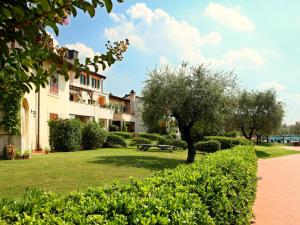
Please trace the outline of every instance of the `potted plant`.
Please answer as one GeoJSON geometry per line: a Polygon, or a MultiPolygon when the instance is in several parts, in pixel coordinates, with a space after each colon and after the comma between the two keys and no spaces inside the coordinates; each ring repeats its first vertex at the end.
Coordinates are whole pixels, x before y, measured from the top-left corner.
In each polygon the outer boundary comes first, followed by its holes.
{"type": "Polygon", "coordinates": [[[22,159],[22,154],[21,150],[17,149],[19,150],[16,150],[15,159],[22,159]]]}
{"type": "Polygon", "coordinates": [[[16,154],[16,150],[15,146],[10,143],[11,144],[5,145],[5,155],[6,159],[13,160],[15,159],[16,154]]]}
{"type": "Polygon", "coordinates": [[[45,148],[44,152],[46,153],[44,154],[49,154],[50,153],[50,149],[49,148],[45,148]]]}
{"type": "Polygon", "coordinates": [[[31,151],[30,150],[26,150],[23,154],[23,158],[26,159],[30,159],[31,157],[31,151]]]}

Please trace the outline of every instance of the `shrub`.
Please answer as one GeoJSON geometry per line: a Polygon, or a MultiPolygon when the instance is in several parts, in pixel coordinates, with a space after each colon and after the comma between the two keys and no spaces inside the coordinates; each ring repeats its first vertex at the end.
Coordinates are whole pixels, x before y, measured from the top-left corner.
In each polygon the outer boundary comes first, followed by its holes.
{"type": "Polygon", "coordinates": [[[151,133],[138,133],[138,135],[139,137],[148,139],[153,141],[157,141],[160,137],[160,136],[159,134],[151,133]]]}
{"type": "Polygon", "coordinates": [[[161,136],[159,136],[157,142],[159,145],[171,145],[172,141],[171,139],[161,136]]]}
{"type": "Polygon", "coordinates": [[[122,137],[126,139],[131,139],[133,137],[133,133],[127,132],[111,132],[111,133],[122,137]]]}
{"type": "Polygon", "coordinates": [[[253,142],[244,138],[233,138],[218,136],[208,136],[203,138],[205,139],[203,140],[216,140],[220,142],[221,144],[221,149],[228,149],[233,147],[237,145],[253,145],[253,142]]]}
{"type": "Polygon", "coordinates": [[[221,143],[219,141],[215,140],[207,140],[209,141],[205,141],[197,142],[195,145],[195,149],[198,151],[204,152],[211,153],[215,152],[221,149],[221,143]]]}
{"type": "Polygon", "coordinates": [[[10,200],[0,200],[0,221],[4,224],[129,224],[202,224],[208,225],[219,224],[250,224],[255,196],[257,179],[256,174],[257,165],[254,147],[250,146],[239,146],[231,150],[219,151],[209,155],[202,160],[190,165],[182,165],[173,170],[168,169],[157,173],[152,177],[143,180],[133,179],[127,184],[116,184],[111,187],[105,188],[92,189],[82,192],[75,192],[65,195],[41,192],[36,190],[28,191],[24,198],[16,201],[10,200]]]}
{"type": "Polygon", "coordinates": [[[237,136],[237,132],[233,131],[231,132],[225,132],[224,135],[226,137],[231,137],[236,138],[237,136]]]}
{"type": "Polygon", "coordinates": [[[123,137],[113,134],[109,133],[111,134],[108,134],[106,142],[106,146],[110,148],[125,147],[127,146],[125,139],[123,137]]]}
{"type": "Polygon", "coordinates": [[[80,150],[81,146],[82,135],[81,132],[81,123],[79,120],[75,119],[56,119],[58,120],[48,122],[50,129],[49,141],[51,149],[51,150],[60,151],[75,151],[80,150]]]}
{"type": "Polygon", "coordinates": [[[150,140],[145,138],[139,137],[135,137],[134,139],[133,137],[132,143],[133,145],[144,144],[150,144],[153,142],[150,140]]]}
{"type": "Polygon", "coordinates": [[[183,150],[187,149],[187,143],[185,141],[181,140],[180,140],[175,139],[171,140],[170,144],[174,146],[175,146],[180,149],[185,149],[183,150]]]}
{"type": "Polygon", "coordinates": [[[82,144],[84,149],[95,149],[99,147],[102,147],[106,140],[107,136],[107,132],[103,129],[101,127],[98,123],[94,122],[90,122],[86,124],[85,124],[82,130],[82,144]]]}
{"type": "Polygon", "coordinates": [[[119,131],[120,130],[119,126],[112,124],[110,125],[109,126],[109,131],[113,131],[111,132],[115,131],[119,131]]]}

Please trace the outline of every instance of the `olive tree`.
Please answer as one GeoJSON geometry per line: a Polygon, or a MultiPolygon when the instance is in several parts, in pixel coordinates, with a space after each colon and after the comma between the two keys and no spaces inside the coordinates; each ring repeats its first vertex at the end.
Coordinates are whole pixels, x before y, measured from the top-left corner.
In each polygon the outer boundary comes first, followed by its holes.
{"type": "Polygon", "coordinates": [[[260,91],[262,92],[254,91],[248,91],[244,90],[238,95],[237,100],[237,106],[235,111],[233,115],[232,122],[236,127],[240,129],[245,138],[252,140],[253,135],[257,135],[258,141],[262,135],[267,135],[271,134],[279,129],[282,123],[284,115],[284,110],[283,103],[277,100],[276,96],[276,92],[274,90],[260,91]]]}
{"type": "MultiPolygon", "coordinates": [[[[179,69],[174,69],[168,66],[153,70],[149,72],[144,88],[142,92],[144,105],[143,109],[145,114],[153,113],[153,117],[168,117],[170,116],[175,118],[183,138],[188,143],[188,151],[187,162],[190,163],[194,162],[196,151],[194,147],[194,141],[192,133],[192,129],[195,124],[200,121],[204,125],[208,125],[218,117],[220,113],[226,109],[226,98],[235,86],[235,78],[232,73],[218,72],[213,71],[203,65],[189,66],[183,63],[179,69]]],[[[152,121],[143,121],[148,125],[152,121]]]]}

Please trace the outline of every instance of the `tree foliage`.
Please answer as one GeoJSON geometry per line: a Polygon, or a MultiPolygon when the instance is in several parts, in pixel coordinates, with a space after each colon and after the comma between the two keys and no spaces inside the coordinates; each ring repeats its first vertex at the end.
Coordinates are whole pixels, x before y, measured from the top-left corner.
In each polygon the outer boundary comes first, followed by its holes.
{"type": "Polygon", "coordinates": [[[241,92],[237,99],[237,107],[235,111],[233,116],[232,123],[236,125],[236,127],[240,129],[243,134],[247,139],[251,139],[255,133],[259,137],[262,135],[268,135],[274,132],[280,128],[283,119],[284,113],[283,103],[278,101],[277,102],[276,94],[274,90],[268,90],[260,92],[254,91],[250,92],[246,91],[241,92]]]}
{"type": "MultiPolygon", "coordinates": [[[[227,105],[227,97],[235,86],[235,77],[230,73],[223,73],[211,71],[203,65],[193,66],[191,67],[183,63],[179,69],[173,69],[169,67],[164,67],[150,71],[146,84],[143,90],[143,99],[144,101],[143,114],[153,114],[153,117],[164,117],[166,118],[170,116],[175,118],[181,133],[188,146],[188,153],[187,162],[193,162],[195,157],[196,152],[194,148],[194,142],[191,131],[194,125],[198,122],[209,125],[213,121],[221,114],[226,111],[227,105]]],[[[151,124],[151,120],[145,120],[146,125],[151,124]]]]}

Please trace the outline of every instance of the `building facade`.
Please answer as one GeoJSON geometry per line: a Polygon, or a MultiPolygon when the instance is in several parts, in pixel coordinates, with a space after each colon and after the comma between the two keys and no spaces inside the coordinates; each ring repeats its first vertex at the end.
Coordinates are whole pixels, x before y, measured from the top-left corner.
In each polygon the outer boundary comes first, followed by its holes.
{"type": "MultiPolygon", "coordinates": [[[[128,95],[123,98],[115,96],[111,94],[106,94],[103,89],[104,81],[106,77],[97,73],[91,73],[82,72],[79,78],[75,78],[75,74],[71,69],[69,72],[69,81],[59,74],[55,74],[49,79],[49,83],[45,88],[41,88],[39,92],[32,91],[25,94],[21,104],[21,134],[12,137],[12,141],[16,148],[22,150],[42,150],[49,147],[49,130],[48,121],[60,118],[77,118],[85,123],[89,121],[95,121],[101,124],[108,131],[111,124],[119,124],[120,129],[122,124],[128,124],[128,131],[135,132],[140,132],[145,131],[144,127],[140,125],[140,119],[137,112],[136,101],[137,97],[133,91],[128,95]]],[[[3,148],[8,142],[8,133],[0,129],[0,156],[3,152],[3,148]]],[[[70,50],[68,56],[70,57],[67,60],[71,63],[78,54],[75,50],[70,50]]],[[[43,67],[48,68],[52,62],[45,62],[43,67]]]]}

